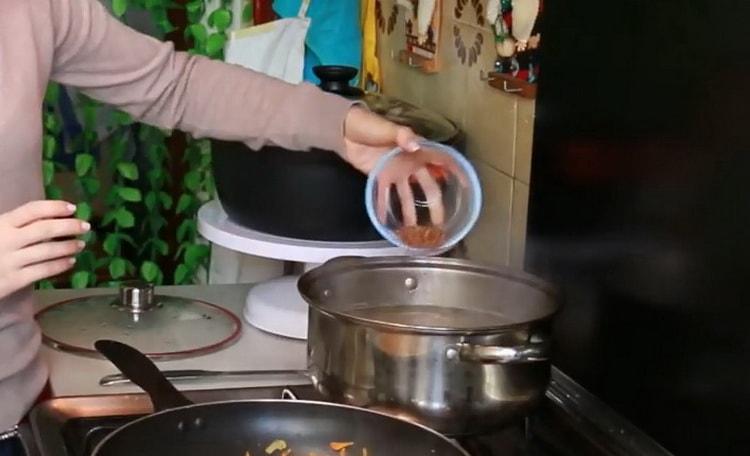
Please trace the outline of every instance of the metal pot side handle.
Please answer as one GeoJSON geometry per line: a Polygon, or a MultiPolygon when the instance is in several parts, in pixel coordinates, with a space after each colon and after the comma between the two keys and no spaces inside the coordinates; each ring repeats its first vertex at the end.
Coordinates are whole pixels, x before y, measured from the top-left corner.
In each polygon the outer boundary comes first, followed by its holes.
{"type": "Polygon", "coordinates": [[[446,355],[448,359],[466,362],[476,362],[490,364],[505,364],[516,363],[545,362],[549,361],[549,344],[542,342],[512,347],[498,346],[489,346],[477,345],[466,343],[458,343],[447,348],[446,355]]]}

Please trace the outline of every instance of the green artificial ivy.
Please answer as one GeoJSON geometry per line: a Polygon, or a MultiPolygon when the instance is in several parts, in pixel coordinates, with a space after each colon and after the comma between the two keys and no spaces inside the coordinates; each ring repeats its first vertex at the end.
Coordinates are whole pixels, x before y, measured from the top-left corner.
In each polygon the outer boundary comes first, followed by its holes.
{"type": "MultiPolygon", "coordinates": [[[[182,191],[177,203],[176,212],[183,217],[176,234],[178,243],[177,258],[179,262],[175,270],[174,284],[192,283],[200,271],[207,268],[210,252],[210,245],[201,238],[197,230],[196,219],[197,213],[202,204],[214,197],[214,185],[211,167],[211,141],[188,138],[188,144],[183,159],[188,170],[183,179],[182,191]]],[[[204,56],[215,59],[223,59],[223,52],[227,38],[227,32],[232,22],[231,2],[224,0],[213,11],[206,11],[205,0],[190,0],[186,5],[188,25],[185,30],[185,38],[191,44],[190,53],[204,56]]],[[[247,17],[251,15],[252,11],[247,5],[242,15],[247,17]]]]}
{"type": "MultiPolygon", "coordinates": [[[[105,117],[105,109],[95,101],[79,94],[74,102],[83,130],[63,141],[63,128],[58,106],[62,88],[52,82],[48,88],[44,102],[43,175],[45,194],[48,199],[72,198],[77,204],[77,217],[91,222],[93,228],[84,238],[88,247],[79,254],[73,271],[63,279],[41,281],[36,285],[42,289],[68,285],[74,288],[117,285],[121,280],[139,277],[156,285],[195,283],[202,271],[207,271],[211,246],[198,234],[196,218],[199,207],[214,196],[210,141],[187,137],[187,145],[181,156],[172,156],[168,147],[169,132],[133,121],[127,114],[117,111],[105,117]],[[181,159],[186,169],[175,195],[171,190],[170,163],[181,159]],[[74,175],[73,195],[65,195],[59,179],[64,175],[74,175]],[[174,274],[167,276],[164,265],[175,260],[174,274]],[[98,132],[105,118],[105,137],[98,132]]],[[[208,12],[206,0],[190,0],[179,4],[169,0],[111,0],[111,10],[115,16],[125,21],[129,10],[147,10],[161,38],[177,30],[168,17],[170,10],[182,8],[188,23],[181,32],[190,44],[189,53],[222,60],[228,31],[232,21],[231,2],[225,0],[208,12]]],[[[243,9],[243,23],[248,24],[252,15],[251,2],[243,9]]]]}

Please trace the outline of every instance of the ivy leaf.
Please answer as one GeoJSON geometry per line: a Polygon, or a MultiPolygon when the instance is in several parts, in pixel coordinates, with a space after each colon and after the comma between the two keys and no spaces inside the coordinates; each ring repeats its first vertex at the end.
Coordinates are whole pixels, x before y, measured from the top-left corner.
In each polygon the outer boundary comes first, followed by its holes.
{"type": "Polygon", "coordinates": [[[231,24],[232,19],[232,15],[230,11],[224,8],[220,8],[212,12],[208,18],[209,24],[216,28],[220,32],[224,32],[231,24]]]}
{"type": "Polygon", "coordinates": [[[187,4],[186,7],[188,19],[188,23],[199,23],[204,16],[205,8],[203,0],[196,0],[187,4]]]}
{"type": "Polygon", "coordinates": [[[150,212],[155,212],[156,208],[157,196],[155,192],[151,191],[149,191],[146,195],[145,199],[144,200],[145,205],[150,212]]]}
{"type": "Polygon", "coordinates": [[[86,270],[90,271],[96,269],[96,257],[94,253],[90,250],[85,250],[78,254],[76,263],[80,270],[86,270]]]}
{"type": "Polygon", "coordinates": [[[44,101],[48,103],[52,104],[56,103],[59,97],[59,85],[56,83],[50,83],[47,87],[45,94],[44,101]]]}
{"type": "Polygon", "coordinates": [[[145,261],[141,266],[140,270],[142,278],[146,281],[151,283],[155,282],[158,277],[160,272],[160,268],[154,263],[150,261],[145,261]]]}
{"type": "Polygon", "coordinates": [[[180,244],[174,256],[174,258],[175,260],[181,257],[182,254],[187,246],[191,244],[187,242],[184,242],[180,244]]]}
{"type": "Polygon", "coordinates": [[[125,275],[127,266],[126,262],[123,258],[117,257],[113,258],[109,265],[109,273],[113,279],[119,279],[125,275]]]}
{"type": "Polygon", "coordinates": [[[140,190],[136,188],[128,187],[117,187],[116,191],[119,196],[124,200],[130,202],[138,202],[142,200],[142,196],[140,190]]]}
{"type": "MultiPolygon", "coordinates": [[[[186,38],[192,38],[194,43],[198,46],[203,46],[206,42],[208,37],[208,33],[204,25],[200,24],[191,24],[186,30],[186,38]]],[[[188,4],[188,11],[190,11],[190,4],[188,4]]]]}
{"type": "Polygon", "coordinates": [[[211,154],[203,154],[200,159],[200,166],[203,167],[209,167],[211,164],[211,154]]]}
{"type": "Polygon", "coordinates": [[[118,171],[122,177],[131,180],[137,180],[139,176],[138,170],[137,166],[133,163],[129,162],[119,162],[117,166],[118,171]]]}
{"type": "Polygon", "coordinates": [[[106,237],[103,243],[103,250],[110,256],[114,256],[117,252],[120,245],[120,239],[117,233],[109,233],[106,237]]]}
{"type": "Polygon", "coordinates": [[[156,215],[152,215],[149,220],[149,222],[151,226],[152,232],[159,232],[166,224],[166,220],[162,217],[157,214],[156,215]]]}
{"type": "Polygon", "coordinates": [[[242,13],[242,20],[244,24],[250,23],[253,18],[254,11],[253,10],[253,3],[251,2],[247,2],[244,7],[242,13]]]}
{"type": "Polygon", "coordinates": [[[122,17],[123,15],[126,11],[128,7],[128,0],[113,0],[112,5],[113,13],[118,17],[122,17]]]}
{"type": "Polygon", "coordinates": [[[150,183],[152,187],[160,187],[164,174],[161,163],[159,162],[152,162],[152,166],[154,166],[148,173],[149,184],[150,183]]]}
{"type": "Polygon", "coordinates": [[[44,114],[44,126],[45,130],[53,132],[57,131],[58,127],[58,122],[56,117],[52,112],[48,112],[44,114]]]}
{"type": "Polygon", "coordinates": [[[182,194],[179,199],[178,202],[176,210],[176,211],[179,215],[189,208],[193,200],[192,196],[188,194],[182,194]]]}
{"type": "Polygon", "coordinates": [[[37,288],[41,290],[53,289],[55,288],[53,284],[50,280],[44,280],[40,281],[37,285],[37,288]]]}
{"type": "Polygon", "coordinates": [[[89,176],[78,179],[85,193],[89,195],[96,195],[99,191],[101,186],[99,181],[96,177],[89,176]]]}
{"type": "Polygon", "coordinates": [[[184,184],[187,189],[193,192],[197,192],[199,188],[200,184],[200,173],[196,170],[191,170],[185,174],[184,180],[184,184]]]}
{"type": "Polygon", "coordinates": [[[87,174],[91,169],[94,163],[94,159],[93,155],[89,154],[81,153],[76,156],[75,163],[75,169],[78,176],[83,176],[87,174]]]}
{"type": "Polygon", "coordinates": [[[159,193],[159,197],[162,205],[164,209],[168,210],[172,207],[173,201],[172,197],[168,194],[162,191],[159,193]]]}
{"type": "Polygon", "coordinates": [[[89,283],[91,273],[88,271],[77,271],[72,275],[71,282],[71,287],[75,289],[82,289],[87,287],[89,283]]]}
{"type": "Polygon", "coordinates": [[[51,185],[46,188],[46,195],[48,199],[54,200],[58,200],[62,199],[62,191],[59,187],[54,185],[51,185]]]}
{"type": "Polygon", "coordinates": [[[188,278],[190,272],[188,268],[185,264],[179,264],[175,271],[174,280],[175,284],[184,284],[188,278]]]}
{"type": "Polygon", "coordinates": [[[85,242],[87,244],[91,244],[95,242],[96,240],[96,235],[95,231],[92,230],[80,236],[81,240],[85,242]]]}
{"type": "Polygon", "coordinates": [[[168,254],[169,248],[169,247],[166,241],[160,239],[156,239],[155,241],[155,245],[157,250],[161,255],[165,256],[168,254]]]}
{"type": "Polygon", "coordinates": [[[106,226],[110,225],[113,221],[117,220],[117,211],[112,211],[105,213],[103,218],[102,221],[102,226],[106,226]]]}
{"type": "Polygon", "coordinates": [[[43,154],[44,158],[50,159],[54,156],[57,146],[57,142],[54,136],[47,134],[45,134],[43,138],[43,154]]]}
{"type": "Polygon", "coordinates": [[[53,182],[55,169],[54,168],[54,163],[49,160],[44,160],[42,164],[43,178],[43,182],[45,186],[49,186],[53,182]]]}
{"type": "Polygon", "coordinates": [[[128,114],[122,111],[116,111],[113,113],[114,121],[115,123],[122,126],[126,126],[132,124],[133,122],[132,117],[128,114]]]}
{"type": "Polygon", "coordinates": [[[216,57],[223,51],[226,40],[226,36],[222,33],[212,33],[208,38],[206,45],[206,53],[212,57],[216,57]]]}
{"type": "Polygon", "coordinates": [[[128,210],[121,206],[115,213],[115,217],[117,224],[120,228],[131,228],[135,225],[134,215],[128,210]]]}
{"type": "Polygon", "coordinates": [[[194,244],[187,247],[185,251],[185,262],[190,268],[194,268],[198,267],[201,263],[208,255],[210,251],[209,246],[200,244],[194,244]]]}
{"type": "Polygon", "coordinates": [[[189,219],[185,219],[180,225],[177,230],[177,238],[178,242],[182,242],[186,240],[187,236],[191,235],[195,229],[195,222],[189,219]]]}
{"type": "Polygon", "coordinates": [[[92,212],[92,208],[89,203],[84,201],[77,204],[76,209],[76,217],[82,220],[86,220],[87,221],[91,219],[92,212]]]}

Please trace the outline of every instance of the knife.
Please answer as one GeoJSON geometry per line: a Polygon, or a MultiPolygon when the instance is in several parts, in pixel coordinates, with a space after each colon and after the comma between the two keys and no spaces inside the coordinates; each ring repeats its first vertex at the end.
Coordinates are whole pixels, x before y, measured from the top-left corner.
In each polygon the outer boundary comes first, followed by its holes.
{"type": "MultiPolygon", "coordinates": [[[[287,375],[304,377],[308,377],[308,372],[304,370],[293,370],[289,369],[285,370],[239,370],[225,371],[194,369],[185,369],[181,370],[165,370],[161,372],[169,381],[182,381],[221,377],[257,377],[287,375]]],[[[99,386],[111,386],[121,384],[133,383],[122,374],[110,374],[101,378],[99,382],[99,386]]]]}

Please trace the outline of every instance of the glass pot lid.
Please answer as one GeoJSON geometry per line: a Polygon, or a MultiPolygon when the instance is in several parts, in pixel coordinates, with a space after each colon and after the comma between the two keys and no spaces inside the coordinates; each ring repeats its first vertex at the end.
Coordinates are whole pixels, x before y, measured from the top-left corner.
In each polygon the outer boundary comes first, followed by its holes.
{"type": "Polygon", "coordinates": [[[117,295],[106,294],[73,299],[54,304],[39,312],[36,317],[41,328],[44,342],[58,350],[93,356],[100,356],[94,347],[96,340],[111,339],[131,345],[151,358],[172,359],[194,356],[217,350],[235,341],[240,334],[241,322],[235,315],[213,304],[181,297],[156,295],[151,284],[137,281],[122,284],[117,295]]]}

